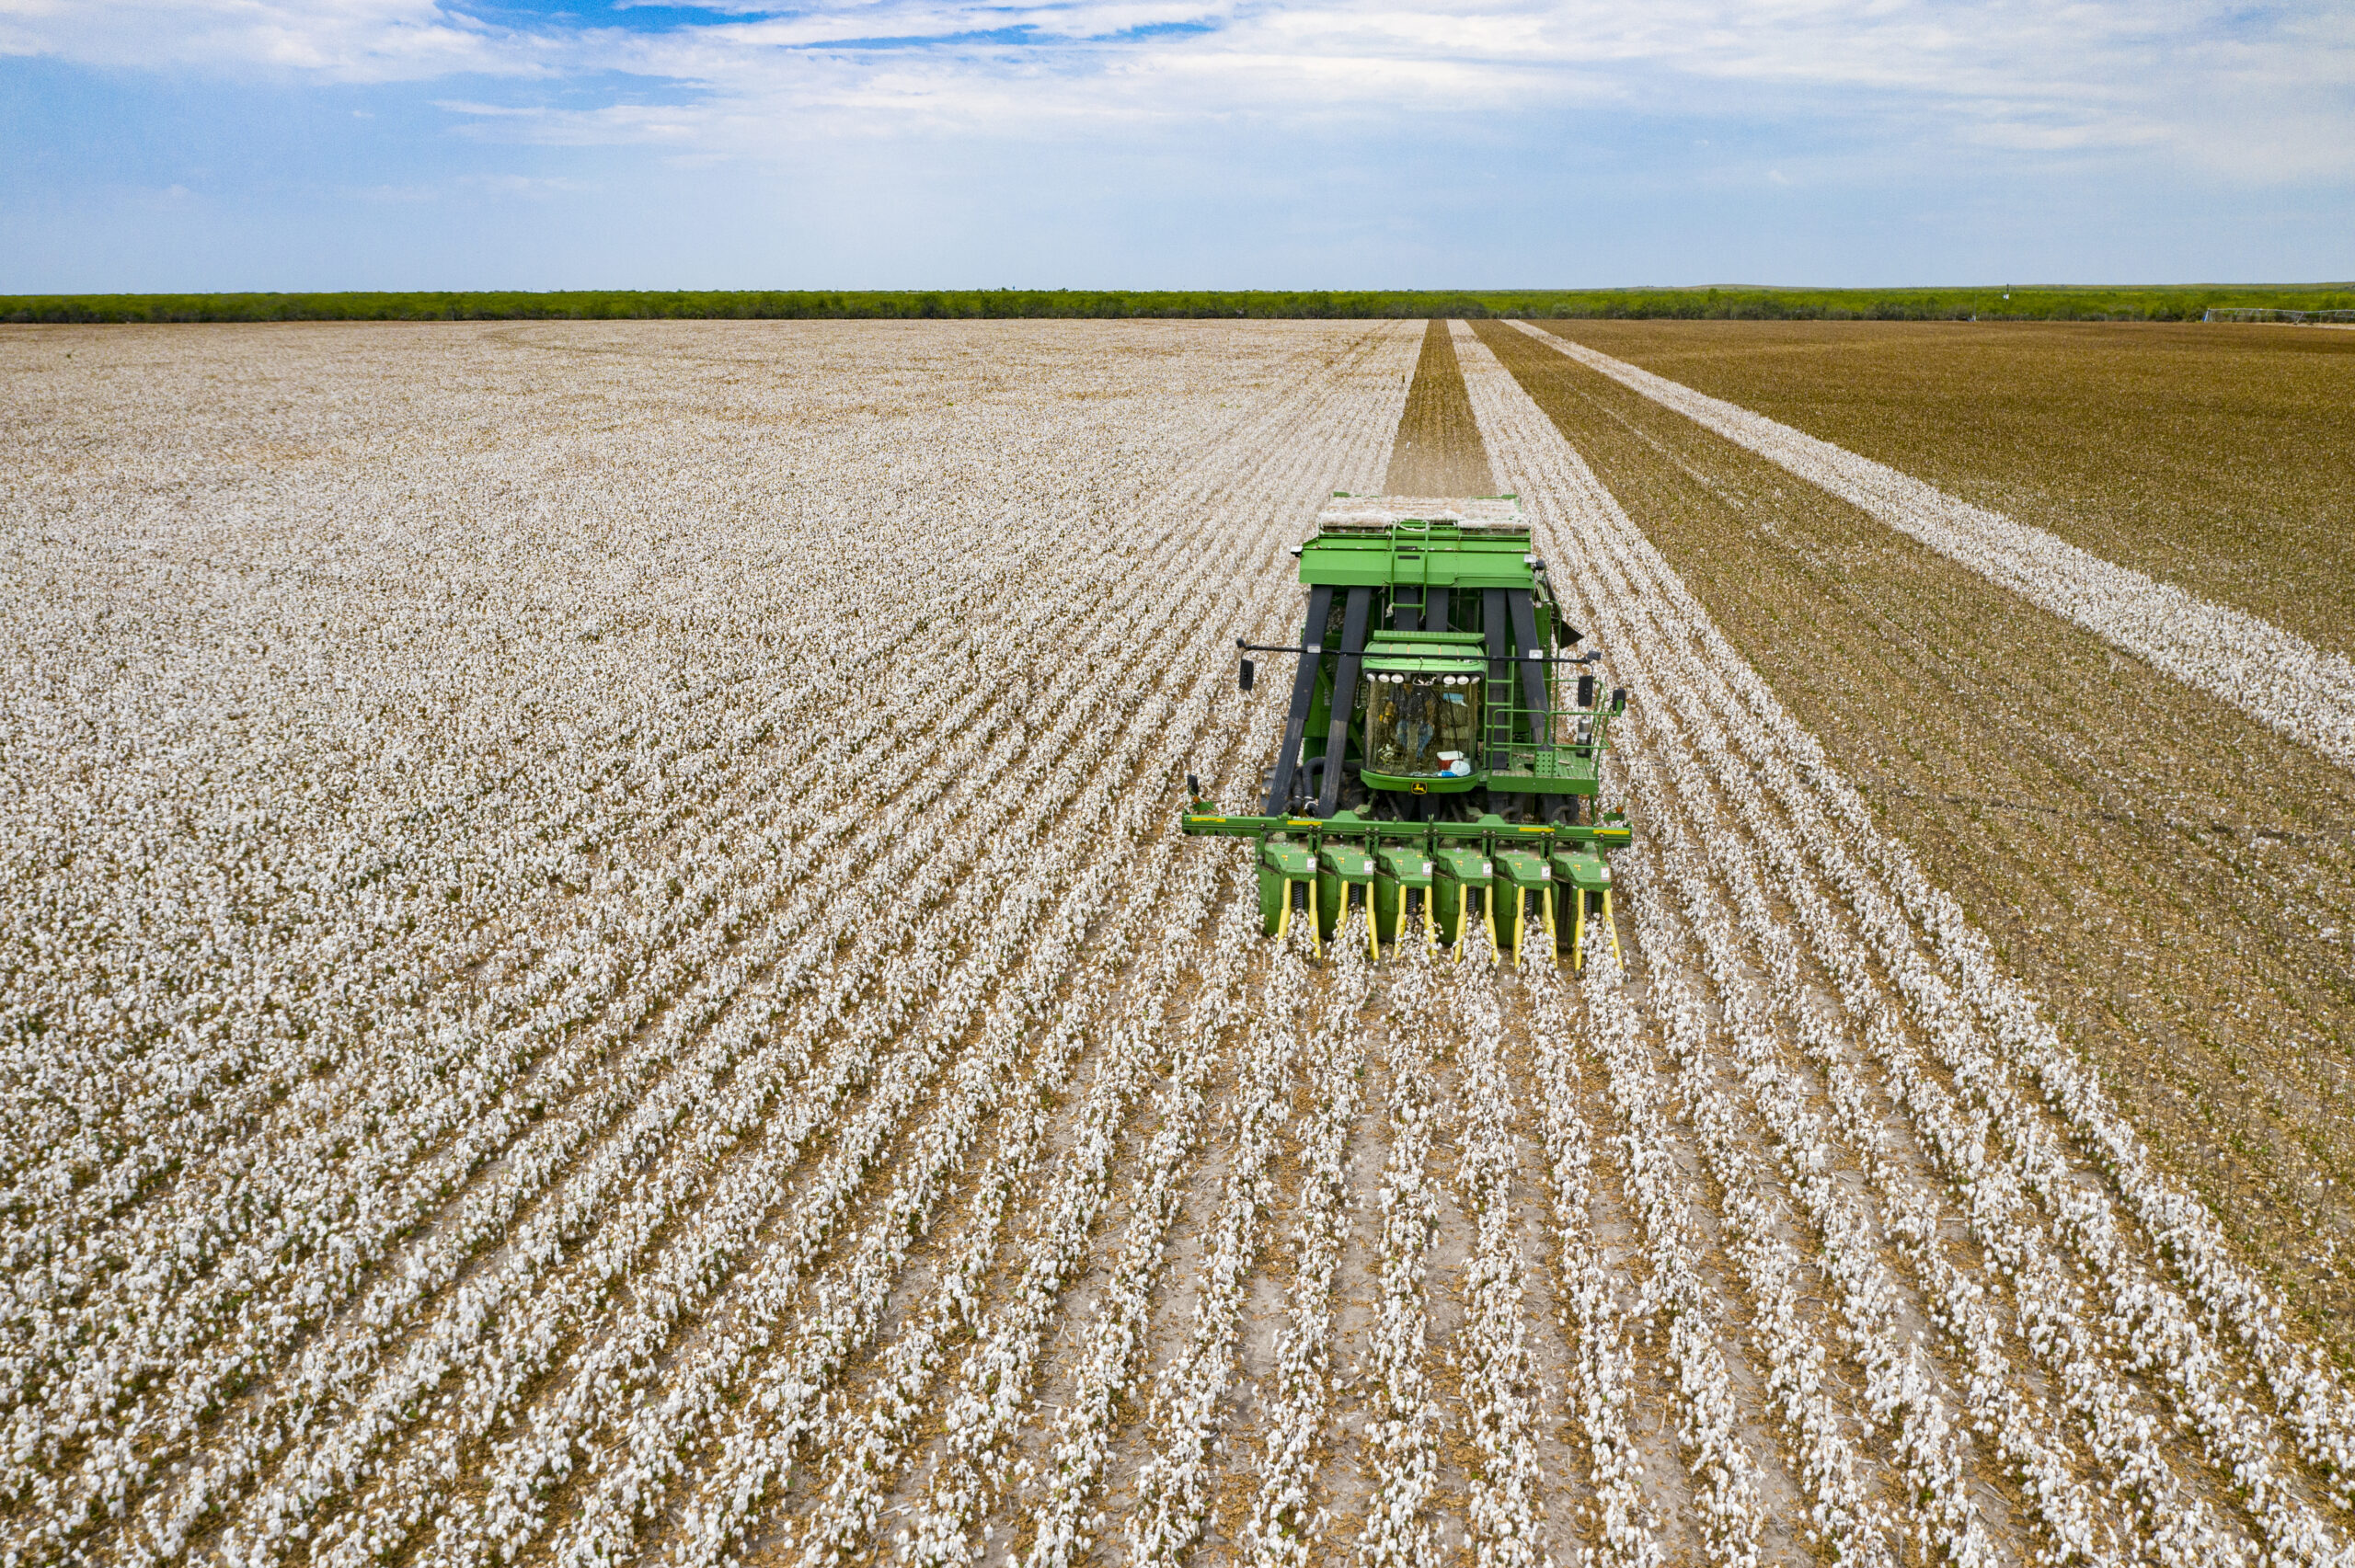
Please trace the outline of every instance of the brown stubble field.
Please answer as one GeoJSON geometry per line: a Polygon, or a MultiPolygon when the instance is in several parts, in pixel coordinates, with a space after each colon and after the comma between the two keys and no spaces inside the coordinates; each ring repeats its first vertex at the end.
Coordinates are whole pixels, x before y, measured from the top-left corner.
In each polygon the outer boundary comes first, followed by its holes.
{"type": "Polygon", "coordinates": [[[1494,493],[1496,486],[1468,398],[1447,322],[1438,319],[1428,324],[1413,382],[1409,389],[1385,481],[1385,492],[1392,495],[1433,496],[1483,496],[1494,493]]]}
{"type": "Polygon", "coordinates": [[[2339,1256],[2354,1219],[2355,1140],[2349,1119],[2355,1005],[2345,942],[2355,919],[2355,779],[2222,704],[2200,696],[1734,445],[1507,326],[1484,323],[1478,330],[1747,656],[1935,878],[1958,897],[2014,971],[2039,991],[2146,1133],[2344,1356],[2355,1350],[2355,1285],[2339,1256]]]}
{"type": "Polygon", "coordinates": [[[2355,446],[2355,332],[2280,326],[2185,324],[1586,322],[1547,324],[1558,334],[1862,453],[2201,596],[2257,613],[2330,649],[2355,654],[2355,494],[2347,462],[2355,446]]]}

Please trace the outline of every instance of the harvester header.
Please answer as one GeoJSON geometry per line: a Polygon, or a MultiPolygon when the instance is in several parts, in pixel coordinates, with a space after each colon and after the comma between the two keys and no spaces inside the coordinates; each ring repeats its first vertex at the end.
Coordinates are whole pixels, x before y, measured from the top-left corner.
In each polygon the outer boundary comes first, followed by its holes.
{"type": "MultiPolygon", "coordinates": [[[[1245,652],[1296,658],[1285,729],[1253,816],[1223,814],[1191,780],[1183,831],[1257,840],[1265,929],[1281,935],[1303,900],[1321,939],[1363,897],[1370,945],[1403,939],[1413,909],[1424,941],[1463,945],[1474,928],[1521,957],[1531,917],[1581,963],[1590,913],[1611,941],[1609,849],[1629,839],[1624,812],[1595,809],[1609,724],[1626,705],[1622,690],[1602,698],[1596,652],[1568,653],[1585,637],[1564,618],[1516,498],[1357,497],[1337,492],[1295,555],[1308,594],[1296,646],[1237,645],[1245,652]]],[[[1238,681],[1252,690],[1257,663],[1245,657],[1238,681]]]]}

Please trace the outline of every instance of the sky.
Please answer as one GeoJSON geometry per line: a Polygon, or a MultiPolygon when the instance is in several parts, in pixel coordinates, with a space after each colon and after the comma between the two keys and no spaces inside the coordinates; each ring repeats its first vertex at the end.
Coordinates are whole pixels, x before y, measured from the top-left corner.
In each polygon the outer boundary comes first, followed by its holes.
{"type": "Polygon", "coordinates": [[[2336,280],[2355,277],[2355,0],[2238,6],[2150,0],[1088,0],[1038,5],[907,0],[688,6],[595,0],[0,0],[0,292],[472,288],[1476,288],[1769,283],[1815,286],[2336,280]]]}

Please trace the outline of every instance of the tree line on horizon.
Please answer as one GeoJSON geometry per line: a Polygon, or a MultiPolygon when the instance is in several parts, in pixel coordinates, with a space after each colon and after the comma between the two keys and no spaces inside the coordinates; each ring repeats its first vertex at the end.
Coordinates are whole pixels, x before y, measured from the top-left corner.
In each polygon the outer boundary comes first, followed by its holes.
{"type": "Polygon", "coordinates": [[[2304,310],[2355,309],[2355,282],[2284,285],[2047,286],[1893,289],[1685,288],[1488,291],[1092,291],[1088,290],[385,292],[0,295],[0,322],[24,324],[363,321],[727,319],[1360,318],[1660,318],[1790,320],[2197,320],[2207,309],[2235,306],[2304,310]]]}

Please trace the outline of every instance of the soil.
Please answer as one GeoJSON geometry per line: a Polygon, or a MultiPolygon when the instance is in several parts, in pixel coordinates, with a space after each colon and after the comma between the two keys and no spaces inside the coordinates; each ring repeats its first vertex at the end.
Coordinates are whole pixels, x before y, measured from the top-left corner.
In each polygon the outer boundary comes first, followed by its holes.
{"type": "Polygon", "coordinates": [[[2259,614],[2328,648],[2355,655],[2355,486],[2347,482],[2348,453],[2355,448],[2355,334],[2239,326],[2104,324],[1565,322],[1545,324],[1556,333],[1798,428],[2200,595],[2259,614]]]}
{"type": "Polygon", "coordinates": [[[2222,704],[2193,692],[1736,446],[1499,323],[1476,330],[1674,566],[1720,625],[1936,881],[1958,898],[2014,973],[2039,993],[2165,1161],[2206,1196],[2238,1241],[2343,1358],[2355,1355],[2355,1281],[2338,1259],[2355,1231],[2354,1058],[2355,778],[2222,704]]]}
{"type": "Polygon", "coordinates": [[[1496,493],[1496,485],[1472,410],[1446,320],[1433,320],[1428,325],[1419,359],[1398,429],[1385,483],[1385,494],[1443,497],[1488,496],[1496,493]]]}

